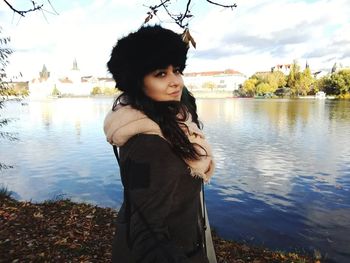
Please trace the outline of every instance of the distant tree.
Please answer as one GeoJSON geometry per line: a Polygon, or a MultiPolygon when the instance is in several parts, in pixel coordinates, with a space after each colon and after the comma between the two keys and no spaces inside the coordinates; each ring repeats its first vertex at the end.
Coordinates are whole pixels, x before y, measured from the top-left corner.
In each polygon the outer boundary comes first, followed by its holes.
{"type": "Polygon", "coordinates": [[[323,91],[327,93],[328,94],[326,91],[327,86],[329,86],[329,76],[327,75],[315,80],[313,86],[314,93],[317,93],[319,91],[323,91]]]}
{"type": "Polygon", "coordinates": [[[51,96],[57,96],[61,95],[61,93],[56,86],[55,84],[55,87],[53,89],[51,94],[53,95],[51,96]]]}
{"type": "Polygon", "coordinates": [[[276,90],[285,86],[286,82],[286,78],[284,74],[280,71],[275,71],[271,72],[268,72],[256,73],[243,83],[242,91],[244,95],[252,96],[257,95],[262,95],[275,93],[276,90]]]}
{"type": "Polygon", "coordinates": [[[253,77],[252,77],[248,79],[243,83],[242,88],[243,94],[241,95],[250,96],[254,96],[256,92],[256,86],[258,82],[258,79],[253,77]]]}
{"type": "Polygon", "coordinates": [[[314,85],[316,92],[319,90],[324,92],[329,95],[338,95],[341,97],[346,94],[350,94],[350,70],[338,70],[340,71],[335,71],[329,75],[323,77],[315,81],[314,85]]]}
{"type": "Polygon", "coordinates": [[[311,73],[311,71],[309,67],[307,67],[300,75],[299,92],[299,93],[303,95],[307,95],[310,91],[312,87],[313,82],[314,84],[314,79],[311,73]]]}
{"type": "Polygon", "coordinates": [[[29,95],[28,84],[28,82],[6,82],[5,84],[7,88],[7,96],[14,96],[20,99],[29,95]]]}
{"type": "Polygon", "coordinates": [[[334,87],[337,95],[343,95],[349,93],[350,93],[350,70],[339,70],[339,71],[332,74],[330,78],[330,85],[334,87]]]}
{"type": "MultiPolygon", "coordinates": [[[[272,75],[273,78],[276,83],[277,87],[276,90],[277,88],[281,88],[285,87],[286,83],[286,76],[282,71],[276,70],[277,71],[273,71],[271,75],[272,75]]],[[[270,85],[272,82],[273,81],[270,81],[270,85]]]]}
{"type": "Polygon", "coordinates": [[[269,94],[275,91],[275,90],[277,90],[268,83],[266,82],[262,82],[258,84],[256,88],[256,94],[258,95],[262,95],[269,94]]]}
{"type": "Polygon", "coordinates": [[[217,87],[215,83],[210,81],[206,81],[208,82],[204,82],[202,85],[203,90],[204,89],[208,89],[212,90],[217,87]]]}
{"type": "Polygon", "coordinates": [[[300,85],[301,76],[300,67],[297,62],[298,61],[294,60],[292,65],[291,66],[290,71],[287,77],[287,85],[290,89],[291,95],[297,96],[299,95],[301,86],[300,85]]]}
{"type": "Polygon", "coordinates": [[[91,95],[98,95],[102,94],[102,89],[99,87],[93,87],[92,92],[91,90],[91,95]]]}
{"type": "Polygon", "coordinates": [[[114,95],[118,93],[118,90],[114,88],[108,87],[104,87],[102,93],[105,95],[110,96],[114,95]]]}

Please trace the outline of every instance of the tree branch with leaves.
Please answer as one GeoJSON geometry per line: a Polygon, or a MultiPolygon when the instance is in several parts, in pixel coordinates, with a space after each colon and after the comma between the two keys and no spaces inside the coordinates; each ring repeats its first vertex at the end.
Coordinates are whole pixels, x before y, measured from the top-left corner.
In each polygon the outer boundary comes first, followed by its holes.
{"type": "MultiPolygon", "coordinates": [[[[0,111],[4,106],[4,104],[8,96],[9,89],[8,84],[4,81],[6,77],[6,67],[8,64],[8,57],[12,54],[12,50],[8,47],[8,43],[10,42],[10,38],[8,37],[2,37],[1,34],[1,27],[0,29],[0,111]]],[[[0,130],[0,138],[11,140],[15,140],[16,139],[13,135],[13,134],[6,132],[0,130]]],[[[7,125],[10,121],[10,119],[1,117],[1,110],[0,112],[0,128],[1,128],[7,125]]],[[[0,170],[5,169],[11,168],[14,166],[3,164],[0,159],[0,170]]]]}

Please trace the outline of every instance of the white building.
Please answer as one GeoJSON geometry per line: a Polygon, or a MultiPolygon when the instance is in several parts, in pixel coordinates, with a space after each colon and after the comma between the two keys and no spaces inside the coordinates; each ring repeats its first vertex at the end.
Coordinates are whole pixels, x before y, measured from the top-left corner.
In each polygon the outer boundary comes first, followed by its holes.
{"type": "Polygon", "coordinates": [[[204,90],[209,88],[211,89],[215,88],[215,90],[229,91],[233,91],[238,89],[241,84],[246,80],[246,76],[240,72],[230,69],[226,69],[228,70],[221,71],[199,72],[185,73],[184,78],[185,86],[191,90],[199,90],[203,89],[204,90]]]}
{"type": "Polygon", "coordinates": [[[32,80],[29,84],[29,88],[30,96],[36,98],[43,98],[48,97],[54,95],[53,93],[57,93],[61,95],[74,96],[89,96],[94,87],[107,88],[115,88],[115,81],[111,78],[99,78],[91,76],[82,76],[77,64],[77,60],[73,60],[73,68],[67,71],[64,76],[58,77],[53,77],[44,65],[41,72],[39,72],[39,77],[32,80]]]}

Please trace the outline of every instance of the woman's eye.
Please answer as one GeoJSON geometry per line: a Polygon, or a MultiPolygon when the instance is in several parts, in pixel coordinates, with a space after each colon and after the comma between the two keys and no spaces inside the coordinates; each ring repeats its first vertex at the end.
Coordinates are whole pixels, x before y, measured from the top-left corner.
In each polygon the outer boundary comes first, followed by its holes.
{"type": "Polygon", "coordinates": [[[158,77],[163,77],[167,74],[163,71],[160,71],[156,73],[155,76],[158,77]]]}
{"type": "Polygon", "coordinates": [[[174,71],[175,74],[182,74],[182,70],[181,72],[180,68],[176,68],[174,71]]]}

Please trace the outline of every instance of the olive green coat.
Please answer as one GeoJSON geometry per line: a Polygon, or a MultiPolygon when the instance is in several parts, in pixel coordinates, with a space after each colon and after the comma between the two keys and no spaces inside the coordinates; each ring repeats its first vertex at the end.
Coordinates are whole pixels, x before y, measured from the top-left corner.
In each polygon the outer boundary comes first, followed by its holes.
{"type": "Polygon", "coordinates": [[[207,259],[204,252],[202,214],[200,202],[200,195],[202,180],[191,176],[187,165],[181,158],[174,154],[168,142],[162,138],[156,135],[139,134],[131,138],[120,149],[120,162],[121,178],[124,188],[124,201],[118,215],[116,235],[113,245],[113,262],[124,263],[159,263],[175,262],[188,263],[206,263],[207,259]]]}

